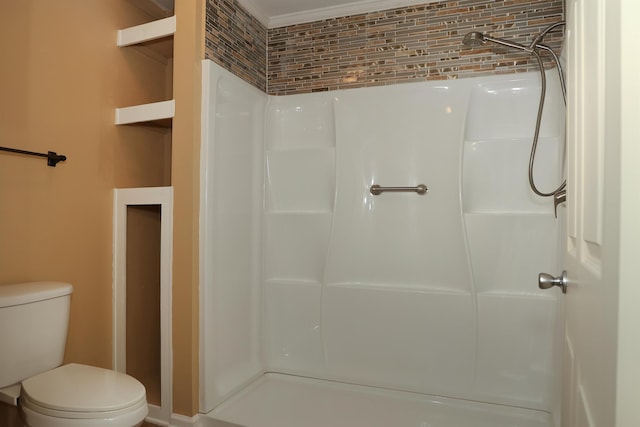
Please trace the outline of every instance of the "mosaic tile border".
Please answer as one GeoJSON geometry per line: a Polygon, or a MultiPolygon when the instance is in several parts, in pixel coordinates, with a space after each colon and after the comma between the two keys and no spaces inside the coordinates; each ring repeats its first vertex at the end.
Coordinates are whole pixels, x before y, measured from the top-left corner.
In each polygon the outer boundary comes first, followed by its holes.
{"type": "MultiPolygon", "coordinates": [[[[471,0],[441,1],[278,28],[268,29],[242,8],[236,0],[207,0],[205,57],[214,61],[260,89],[273,95],[281,95],[394,84],[412,81],[454,79],[479,75],[522,72],[537,69],[535,58],[525,53],[493,45],[471,48],[462,45],[462,39],[469,31],[478,31],[520,43],[526,44],[547,25],[563,19],[564,5],[563,0],[471,0]]],[[[545,41],[555,52],[560,52],[563,32],[549,34],[545,41]]]]}
{"type": "MultiPolygon", "coordinates": [[[[280,95],[393,84],[410,81],[452,79],[483,74],[512,73],[537,69],[535,59],[526,53],[489,45],[478,48],[469,48],[462,45],[462,38],[467,32],[478,31],[526,44],[546,26],[563,18],[563,1],[504,0],[500,1],[474,0],[460,0],[431,3],[272,29],[268,32],[268,93],[280,95]]],[[[561,48],[562,32],[550,34],[544,41],[557,51],[561,48]]]]}
{"type": "Polygon", "coordinates": [[[267,28],[242,8],[236,0],[207,0],[206,13],[205,58],[210,59],[263,91],[267,92],[266,47],[268,36],[267,28]]]}

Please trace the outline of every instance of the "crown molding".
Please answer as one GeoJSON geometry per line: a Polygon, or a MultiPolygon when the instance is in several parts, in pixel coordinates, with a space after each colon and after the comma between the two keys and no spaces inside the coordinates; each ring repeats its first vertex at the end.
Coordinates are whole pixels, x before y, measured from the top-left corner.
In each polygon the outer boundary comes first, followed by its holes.
{"type": "Polygon", "coordinates": [[[260,22],[267,27],[269,27],[270,18],[267,12],[263,8],[259,6],[256,0],[238,0],[238,3],[250,14],[256,19],[260,22]]]}
{"type": "Polygon", "coordinates": [[[238,0],[241,5],[258,20],[268,28],[275,28],[323,20],[327,19],[360,14],[396,8],[428,3],[432,3],[441,0],[363,0],[336,6],[314,9],[306,11],[274,16],[270,16],[257,4],[256,0],[238,0]]]}

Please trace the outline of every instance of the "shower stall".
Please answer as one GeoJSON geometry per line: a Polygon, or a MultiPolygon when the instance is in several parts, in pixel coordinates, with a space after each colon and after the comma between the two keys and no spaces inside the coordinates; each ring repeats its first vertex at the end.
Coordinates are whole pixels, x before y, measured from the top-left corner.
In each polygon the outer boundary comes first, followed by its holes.
{"type": "MultiPolygon", "coordinates": [[[[528,185],[527,169],[540,91],[540,74],[535,72],[284,96],[268,96],[210,61],[203,62],[203,142],[201,160],[201,315],[200,408],[207,426],[288,427],[308,426],[551,427],[558,415],[560,290],[539,290],[537,273],[559,270],[560,226],[551,201],[534,195],[528,185]],[[405,191],[377,191],[371,186],[400,187],[405,191]]],[[[562,181],[564,118],[562,91],[555,69],[547,72],[547,96],[540,128],[534,175],[539,188],[553,190],[562,181]]]]}

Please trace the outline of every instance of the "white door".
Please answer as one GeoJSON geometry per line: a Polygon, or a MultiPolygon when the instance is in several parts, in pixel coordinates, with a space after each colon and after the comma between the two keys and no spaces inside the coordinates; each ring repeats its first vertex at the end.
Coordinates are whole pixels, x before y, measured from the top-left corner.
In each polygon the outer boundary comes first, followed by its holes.
{"type": "Polygon", "coordinates": [[[562,427],[640,427],[640,342],[640,228],[637,224],[640,218],[640,118],[639,53],[640,6],[636,0],[567,0],[568,93],[568,184],[567,207],[567,249],[565,261],[569,284],[566,299],[566,319],[564,341],[562,427]]]}

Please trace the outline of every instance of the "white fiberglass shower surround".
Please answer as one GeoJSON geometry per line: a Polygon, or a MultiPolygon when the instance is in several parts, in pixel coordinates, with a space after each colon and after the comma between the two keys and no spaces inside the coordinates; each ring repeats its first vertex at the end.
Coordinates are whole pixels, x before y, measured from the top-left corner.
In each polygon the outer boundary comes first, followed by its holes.
{"type": "MultiPolygon", "coordinates": [[[[208,60],[204,62],[201,221],[201,410],[208,425],[263,427],[411,427],[548,427],[554,424],[559,372],[558,328],[559,318],[558,290],[540,291],[536,280],[539,272],[559,270],[559,227],[550,200],[535,197],[528,188],[527,169],[541,80],[537,72],[283,96],[268,96],[208,60]],[[428,193],[370,193],[372,186],[428,186],[428,193]]],[[[539,187],[554,188],[562,179],[564,108],[557,75],[551,69],[535,171],[539,187]]]]}

